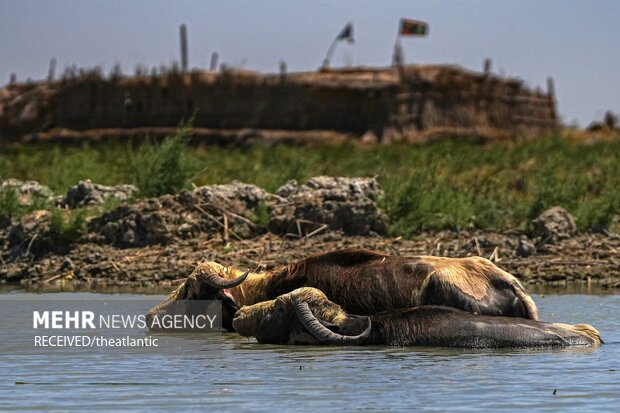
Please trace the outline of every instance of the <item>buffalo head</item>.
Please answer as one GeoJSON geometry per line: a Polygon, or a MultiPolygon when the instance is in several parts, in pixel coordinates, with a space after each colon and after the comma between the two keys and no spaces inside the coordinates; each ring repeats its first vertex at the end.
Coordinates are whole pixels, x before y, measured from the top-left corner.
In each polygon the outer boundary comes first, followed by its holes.
{"type": "Polygon", "coordinates": [[[239,274],[241,272],[231,267],[226,267],[214,262],[206,262],[197,266],[187,279],[178,287],[161,303],[149,311],[147,315],[147,323],[151,327],[151,321],[154,315],[162,316],[167,314],[172,308],[171,303],[175,303],[175,311],[178,311],[178,302],[185,300],[218,300],[222,301],[222,326],[227,330],[232,330],[232,322],[233,316],[238,309],[238,305],[234,296],[229,289],[237,287],[247,278],[249,271],[239,274]]]}
{"type": "Polygon", "coordinates": [[[233,320],[233,327],[240,334],[244,336],[254,336],[261,343],[286,344],[309,344],[350,345],[361,344],[369,337],[371,330],[370,318],[349,315],[338,305],[328,300],[324,293],[315,288],[305,287],[280,296],[274,300],[267,301],[244,307],[237,311],[233,320]]]}

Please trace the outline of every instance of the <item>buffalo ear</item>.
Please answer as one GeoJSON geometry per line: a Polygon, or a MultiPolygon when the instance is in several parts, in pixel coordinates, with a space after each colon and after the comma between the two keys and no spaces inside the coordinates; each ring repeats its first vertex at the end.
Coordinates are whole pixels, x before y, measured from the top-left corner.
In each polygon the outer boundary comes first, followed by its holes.
{"type": "Polygon", "coordinates": [[[340,328],[339,326],[330,322],[326,321],[322,319],[318,319],[319,322],[324,326],[333,332],[339,332],[340,328]]]}

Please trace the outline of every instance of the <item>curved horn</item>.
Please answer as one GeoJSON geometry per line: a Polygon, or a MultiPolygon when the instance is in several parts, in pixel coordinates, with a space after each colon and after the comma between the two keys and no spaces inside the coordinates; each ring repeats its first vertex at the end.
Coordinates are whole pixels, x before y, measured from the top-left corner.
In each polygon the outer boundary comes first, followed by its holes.
{"type": "Polygon", "coordinates": [[[250,272],[248,269],[247,271],[240,276],[231,280],[227,279],[216,274],[208,273],[210,274],[201,273],[202,278],[209,286],[221,289],[233,288],[241,284],[246,279],[250,272]]]}
{"type": "Polygon", "coordinates": [[[368,326],[361,334],[354,336],[341,335],[333,332],[320,323],[318,319],[314,315],[310,309],[308,303],[304,301],[296,301],[294,304],[294,308],[297,316],[304,326],[321,344],[340,345],[355,345],[363,343],[368,337],[371,331],[371,323],[370,318],[367,318],[368,322],[368,326]]]}

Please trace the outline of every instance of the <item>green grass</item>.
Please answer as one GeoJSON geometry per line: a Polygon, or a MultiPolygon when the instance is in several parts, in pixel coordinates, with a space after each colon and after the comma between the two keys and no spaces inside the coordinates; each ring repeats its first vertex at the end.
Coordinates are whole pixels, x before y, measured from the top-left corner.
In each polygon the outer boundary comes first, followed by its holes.
{"type": "Polygon", "coordinates": [[[7,188],[9,189],[0,190],[0,224],[4,221],[10,220],[11,218],[20,214],[20,206],[18,196],[15,190],[11,188],[7,188]]]}
{"type": "Polygon", "coordinates": [[[51,209],[50,230],[54,237],[59,242],[66,244],[70,244],[75,242],[86,232],[87,224],[87,208],[80,208],[69,211],[54,207],[51,209]]]}
{"type": "Polygon", "coordinates": [[[189,138],[188,134],[190,126],[186,125],[180,127],[175,135],[167,138],[162,143],[154,143],[148,139],[135,151],[128,147],[128,162],[131,172],[131,180],[139,189],[139,196],[146,197],[155,197],[167,194],[173,194],[188,187],[190,178],[197,172],[196,163],[189,155],[187,145],[189,138]]]}
{"type": "Polygon", "coordinates": [[[270,215],[268,205],[262,200],[258,205],[256,209],[256,213],[251,218],[253,223],[260,228],[267,228],[270,219],[270,215]]]}
{"type": "MultiPolygon", "coordinates": [[[[620,206],[620,142],[611,140],[588,143],[570,141],[560,136],[546,136],[535,140],[482,144],[453,140],[414,146],[401,144],[371,147],[361,147],[350,144],[318,147],[270,146],[255,145],[247,148],[187,147],[182,132],[176,137],[159,144],[151,143],[135,148],[122,144],[105,144],[70,147],[39,145],[7,148],[0,155],[0,176],[35,180],[48,185],[60,195],[79,180],[88,178],[101,184],[136,183],[144,196],[175,192],[187,186],[189,181],[196,185],[227,183],[234,179],[255,184],[272,192],[292,178],[302,182],[315,175],[377,176],[386,193],[379,202],[391,218],[391,234],[413,237],[423,229],[493,229],[526,228],[531,219],[550,206],[561,205],[576,217],[578,226],[581,231],[609,227],[620,206]]],[[[262,223],[265,219],[262,212],[255,218],[262,223]]]]}
{"type": "Polygon", "coordinates": [[[36,210],[51,208],[51,203],[49,200],[39,197],[33,197],[32,202],[27,205],[22,205],[20,202],[19,196],[15,188],[8,188],[0,189],[0,225],[7,224],[12,218],[19,218],[26,214],[36,210]]]}

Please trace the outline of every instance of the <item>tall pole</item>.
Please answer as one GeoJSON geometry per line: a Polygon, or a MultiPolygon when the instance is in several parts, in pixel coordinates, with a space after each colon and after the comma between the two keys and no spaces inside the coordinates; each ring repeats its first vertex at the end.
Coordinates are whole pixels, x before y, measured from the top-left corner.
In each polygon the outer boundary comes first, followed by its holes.
{"type": "Polygon", "coordinates": [[[340,38],[336,37],[332,42],[326,54],[326,56],[323,63],[323,68],[328,68],[329,66],[330,61],[333,54],[336,46],[340,38]]]}
{"type": "Polygon", "coordinates": [[[402,46],[400,42],[400,37],[401,36],[397,35],[394,46],[394,49],[392,61],[392,65],[397,67],[400,68],[403,64],[404,57],[403,56],[402,46]]]}
{"type": "Polygon", "coordinates": [[[180,29],[180,36],[181,58],[181,64],[182,72],[187,72],[188,68],[188,61],[187,38],[187,30],[185,24],[181,24],[180,29]]]}
{"type": "Polygon", "coordinates": [[[55,58],[52,58],[49,64],[48,75],[47,79],[49,83],[50,82],[53,81],[55,76],[56,60],[55,58]]]}
{"type": "Polygon", "coordinates": [[[547,95],[551,98],[555,98],[555,93],[554,82],[552,77],[548,77],[547,80],[547,95]]]}
{"type": "Polygon", "coordinates": [[[217,52],[213,52],[211,56],[210,65],[210,71],[216,71],[217,69],[218,58],[218,54],[217,52]]]}
{"type": "Polygon", "coordinates": [[[492,62],[490,58],[486,58],[484,61],[484,73],[485,75],[489,75],[491,71],[492,66],[492,62]]]}
{"type": "Polygon", "coordinates": [[[403,57],[402,46],[400,43],[401,28],[402,20],[398,27],[395,41],[393,54],[392,61],[392,65],[396,67],[399,71],[403,63],[403,57]]]}

